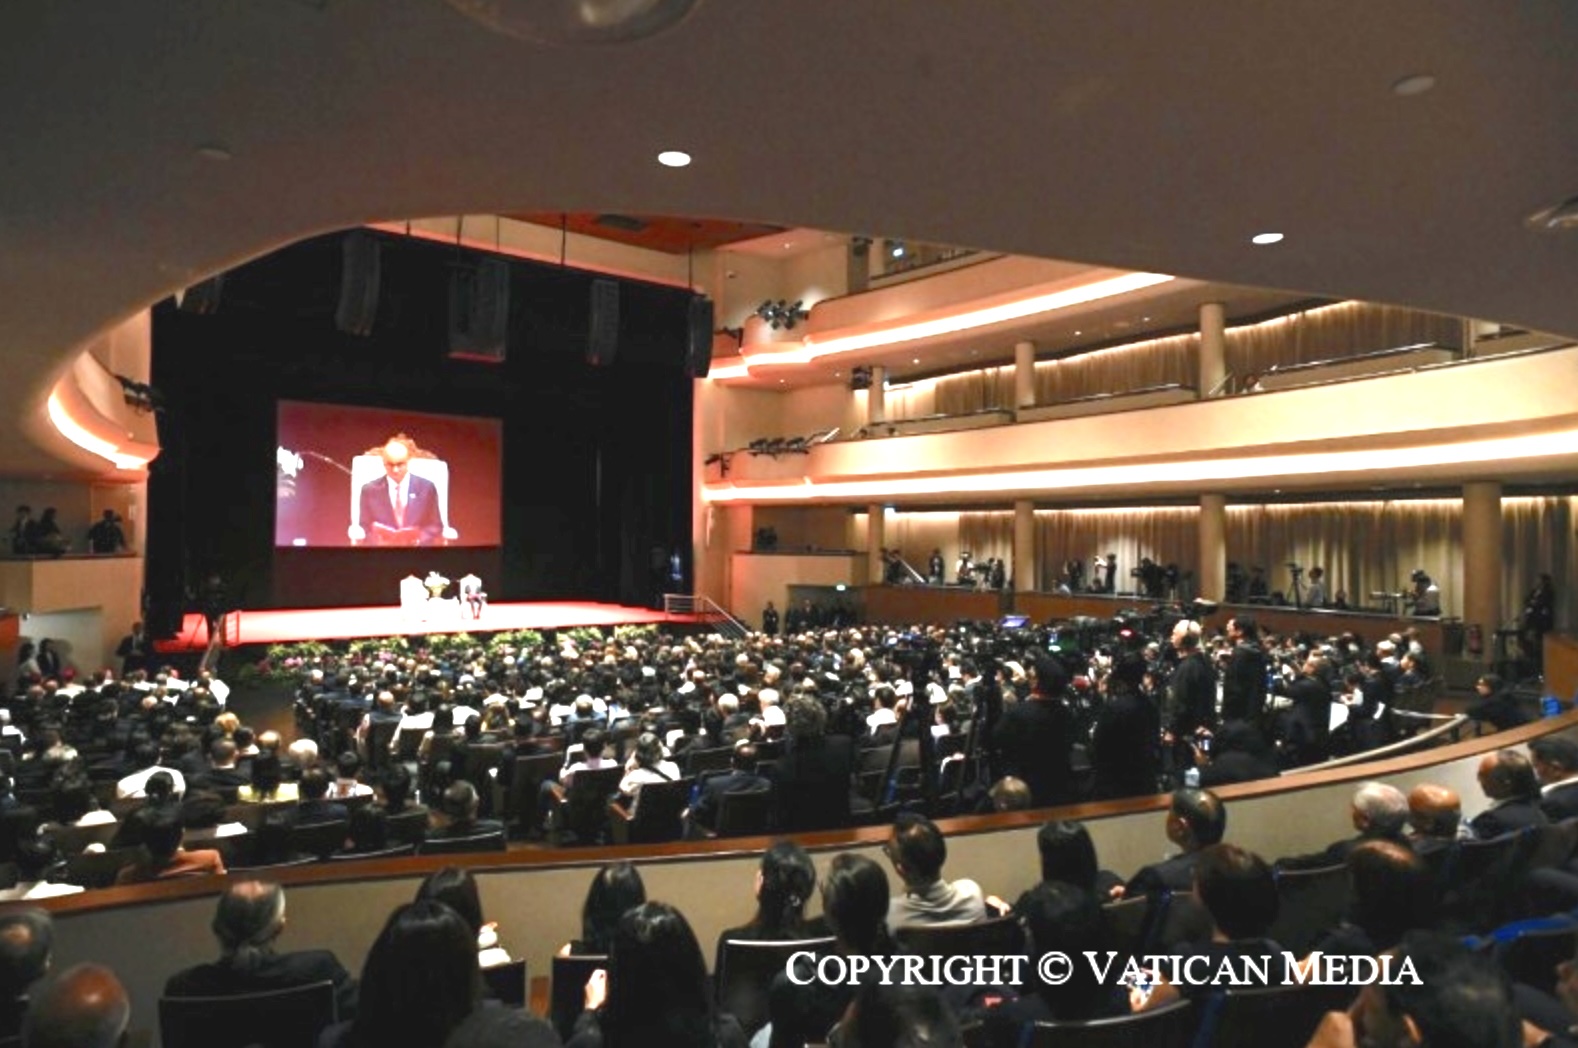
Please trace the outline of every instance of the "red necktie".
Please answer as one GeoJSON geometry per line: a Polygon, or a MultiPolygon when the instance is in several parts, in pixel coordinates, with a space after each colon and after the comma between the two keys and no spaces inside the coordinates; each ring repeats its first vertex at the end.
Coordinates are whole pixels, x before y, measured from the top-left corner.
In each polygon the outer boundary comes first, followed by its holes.
{"type": "Polygon", "coordinates": [[[396,489],[395,512],[397,527],[403,528],[404,524],[404,517],[406,506],[406,493],[404,485],[400,483],[396,489]]]}

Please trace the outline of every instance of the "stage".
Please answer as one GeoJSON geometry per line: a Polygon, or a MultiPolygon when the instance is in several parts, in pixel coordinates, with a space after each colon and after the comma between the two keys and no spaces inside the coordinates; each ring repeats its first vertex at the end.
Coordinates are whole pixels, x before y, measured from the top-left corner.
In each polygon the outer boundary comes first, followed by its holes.
{"type": "MultiPolygon", "coordinates": [[[[462,615],[452,600],[419,615],[397,605],[308,609],[247,610],[233,613],[225,619],[226,645],[232,647],[318,640],[322,641],[467,632],[479,634],[526,629],[538,630],[593,626],[690,624],[706,621],[702,616],[669,614],[659,610],[595,602],[527,602],[487,604],[479,620],[462,615]]],[[[184,619],[180,637],[155,643],[160,653],[201,652],[208,646],[208,633],[202,616],[188,613],[184,619]]]]}

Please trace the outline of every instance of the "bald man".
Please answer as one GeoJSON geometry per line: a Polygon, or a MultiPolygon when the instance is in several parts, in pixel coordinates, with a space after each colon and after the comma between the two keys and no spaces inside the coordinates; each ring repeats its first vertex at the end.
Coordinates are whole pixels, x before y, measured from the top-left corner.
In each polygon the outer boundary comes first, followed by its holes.
{"type": "Polygon", "coordinates": [[[1436,784],[1420,784],[1408,794],[1409,823],[1412,834],[1411,843],[1415,852],[1424,857],[1451,846],[1462,837],[1461,800],[1456,790],[1436,784]]]}
{"type": "Polygon", "coordinates": [[[125,989],[110,969],[96,964],[80,964],[65,971],[35,996],[24,1022],[22,1043],[32,1048],[117,1048],[126,1044],[131,1008],[125,989]]]}
{"type": "Polygon", "coordinates": [[[385,444],[380,453],[385,475],[363,485],[360,492],[359,524],[351,524],[348,533],[352,540],[359,542],[371,536],[373,544],[406,545],[409,541],[393,533],[415,531],[415,544],[426,546],[438,543],[442,536],[443,526],[436,487],[432,482],[412,473],[409,468],[413,445],[406,439],[394,437],[385,444]]]}

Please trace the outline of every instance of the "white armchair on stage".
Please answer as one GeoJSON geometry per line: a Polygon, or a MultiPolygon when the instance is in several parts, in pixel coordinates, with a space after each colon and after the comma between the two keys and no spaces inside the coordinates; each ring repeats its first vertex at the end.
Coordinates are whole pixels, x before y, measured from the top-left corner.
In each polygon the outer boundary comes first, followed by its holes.
{"type": "Polygon", "coordinates": [[[425,617],[427,603],[429,596],[421,578],[414,575],[410,575],[400,580],[399,589],[401,610],[408,617],[419,620],[425,617]]]}
{"type": "MultiPolygon", "coordinates": [[[[367,541],[367,534],[361,519],[361,493],[365,485],[377,480],[385,475],[383,459],[376,451],[355,456],[351,459],[350,507],[350,524],[347,530],[348,537],[354,544],[361,545],[367,541]]],[[[440,520],[442,524],[442,542],[446,544],[458,540],[458,531],[450,525],[449,513],[449,467],[447,462],[419,450],[409,459],[409,470],[412,475],[431,482],[436,488],[440,520]]]]}

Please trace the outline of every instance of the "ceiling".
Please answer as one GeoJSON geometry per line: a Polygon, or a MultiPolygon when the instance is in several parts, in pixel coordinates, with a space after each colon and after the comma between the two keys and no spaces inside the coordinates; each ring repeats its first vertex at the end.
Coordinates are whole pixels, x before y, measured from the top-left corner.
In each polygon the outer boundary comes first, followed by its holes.
{"type": "Polygon", "coordinates": [[[684,23],[647,41],[597,48],[536,45],[488,31],[439,0],[318,0],[312,3],[102,4],[9,0],[0,7],[0,135],[10,146],[0,170],[0,335],[18,405],[0,415],[0,452],[11,471],[46,470],[82,458],[53,438],[33,438],[49,387],[84,340],[183,285],[316,232],[374,221],[447,214],[700,215],[793,228],[847,230],[1156,272],[1304,297],[1362,298],[1578,335],[1578,235],[1531,232],[1525,216],[1578,194],[1578,6],[1565,0],[1223,1],[1204,7],[1149,0],[1126,4],[969,4],[948,0],[853,5],[837,0],[704,0],[684,23]],[[1401,96],[1393,86],[1420,73],[1434,77],[1433,90],[1401,96]],[[685,169],[657,165],[657,152],[679,148],[695,157],[685,169]],[[1257,248],[1251,235],[1281,231],[1283,243],[1257,248]]]}
{"type": "Polygon", "coordinates": [[[676,255],[708,250],[781,232],[781,226],[716,219],[578,212],[567,214],[540,211],[504,215],[509,218],[636,247],[676,255]]]}

